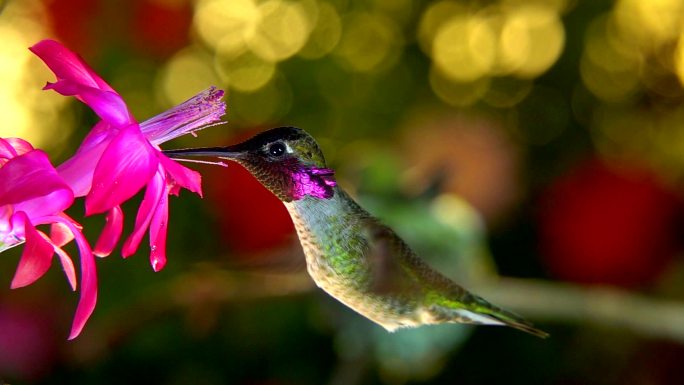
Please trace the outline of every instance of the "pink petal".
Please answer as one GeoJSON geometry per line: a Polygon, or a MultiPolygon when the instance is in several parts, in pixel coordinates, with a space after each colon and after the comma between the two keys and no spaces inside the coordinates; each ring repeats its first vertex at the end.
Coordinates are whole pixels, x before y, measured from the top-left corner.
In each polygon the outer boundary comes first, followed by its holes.
{"type": "Polygon", "coordinates": [[[106,257],[113,251],[121,236],[123,228],[123,213],[120,206],[115,206],[107,212],[105,226],[99,238],[93,251],[93,253],[99,257],[106,257]]]}
{"type": "Polygon", "coordinates": [[[39,150],[35,150],[9,160],[0,170],[0,205],[13,204],[15,211],[23,211],[31,218],[53,214],[65,210],[73,201],[73,193],[61,179],[50,163],[45,153],[39,150]]]}
{"type": "Polygon", "coordinates": [[[162,165],[162,166],[171,177],[174,183],[179,185],[201,196],[202,196],[201,185],[201,176],[199,173],[187,168],[172,160],[163,154],[159,153],[159,159],[162,165]]]}
{"type": "Polygon", "coordinates": [[[5,140],[13,147],[16,152],[17,155],[22,155],[30,151],[34,151],[34,148],[30,143],[23,139],[19,138],[6,138],[5,140]]]}
{"type": "Polygon", "coordinates": [[[150,225],[150,262],[154,271],[157,272],[163,269],[167,262],[166,255],[166,243],[168,220],[168,194],[164,193],[161,198],[154,212],[150,225]]]}
{"type": "Polygon", "coordinates": [[[75,270],[73,262],[67,253],[60,247],[54,245],[54,251],[59,258],[68,281],[72,289],[72,290],[76,290],[77,286],[75,270]]]}
{"type": "MultiPolygon", "coordinates": [[[[8,160],[13,158],[19,155],[22,155],[34,149],[30,143],[22,139],[18,138],[0,138],[0,160],[8,160]]],[[[5,163],[4,162],[0,164],[0,166],[5,163]]]]}
{"type": "Polygon", "coordinates": [[[77,154],[84,151],[94,148],[100,145],[100,143],[106,142],[107,144],[120,132],[122,127],[113,126],[105,121],[99,121],[90,131],[86,136],[81,145],[77,151],[77,154]]]}
{"type": "Polygon", "coordinates": [[[148,185],[142,202],[140,206],[136,217],[134,231],[125,242],[122,249],[122,256],[127,257],[133,255],[136,251],[144,235],[145,231],[149,226],[153,215],[156,210],[162,196],[165,192],[165,180],[163,170],[160,169],[148,185]]]}
{"type": "MultiPolygon", "coordinates": [[[[13,158],[17,155],[16,151],[10,143],[4,139],[0,138],[0,160],[5,160],[5,161],[13,158]]],[[[4,163],[0,163],[0,166],[5,163],[3,162],[4,163]]]]}
{"type": "Polygon", "coordinates": [[[86,215],[104,212],[126,201],[139,191],[149,180],[157,169],[158,163],[157,152],[142,135],[137,125],[130,125],[121,131],[110,143],[103,153],[94,171],[91,190],[86,197],[86,215]]]}
{"type": "Polygon", "coordinates": [[[94,310],[97,299],[97,277],[95,261],[89,245],[77,227],[70,221],[60,217],[55,220],[61,220],[70,228],[74,235],[80,253],[81,269],[81,292],[80,297],[69,338],[70,340],[76,338],[80,333],[94,310]]]}
{"type": "Polygon", "coordinates": [[[119,129],[112,129],[110,124],[104,121],[100,121],[96,125],[86,137],[74,156],[69,159],[56,168],[59,174],[72,190],[75,196],[79,197],[87,195],[91,188],[95,168],[104,151],[115,136],[119,133],[119,129]]]}
{"type": "Polygon", "coordinates": [[[26,214],[22,212],[16,212],[13,217],[18,217],[19,221],[23,222],[26,244],[13,279],[10,285],[13,289],[30,285],[46,273],[50,266],[53,253],[53,246],[34,228],[26,214]]]}
{"type": "Polygon", "coordinates": [[[74,96],[92,108],[102,119],[118,126],[123,126],[136,123],[119,94],[94,72],[79,56],[54,40],[43,40],[29,49],[42,59],[45,63],[55,74],[58,80],[54,83],[48,85],[43,89],[53,89],[63,95],[74,96]]]}
{"type": "Polygon", "coordinates": [[[61,247],[72,241],[75,238],[69,227],[61,223],[51,223],[50,237],[51,241],[56,247],[61,247]]]}
{"type": "Polygon", "coordinates": [[[115,126],[120,127],[136,123],[120,95],[113,91],[107,91],[77,83],[68,79],[64,79],[57,82],[46,85],[44,89],[52,89],[65,96],[75,96],[91,108],[99,117],[115,126]]]}
{"type": "Polygon", "coordinates": [[[11,218],[14,212],[12,205],[5,205],[0,207],[0,234],[8,234],[13,232],[11,218]]]}
{"type": "Polygon", "coordinates": [[[29,48],[32,52],[42,59],[45,63],[55,74],[60,79],[70,79],[76,82],[93,87],[113,92],[114,90],[102,79],[84,62],[82,58],[59,43],[53,40],[43,40],[29,48]]]}
{"type": "Polygon", "coordinates": [[[69,340],[76,338],[81,332],[87,321],[93,313],[97,300],[97,281],[96,268],[94,258],[85,240],[79,241],[79,237],[76,237],[79,246],[81,257],[81,293],[79,301],[72,325],[69,340]]]}
{"type": "Polygon", "coordinates": [[[36,224],[51,224],[50,236],[47,240],[53,247],[54,251],[59,258],[68,281],[74,291],[77,285],[74,264],[70,257],[61,247],[72,241],[75,237],[74,230],[80,233],[81,227],[63,212],[56,215],[38,218],[36,224]],[[74,225],[66,225],[69,222],[74,225]]]}
{"type": "MultiPolygon", "coordinates": [[[[89,245],[82,233],[79,226],[68,217],[64,215],[59,215],[42,218],[45,222],[54,223],[59,223],[67,226],[74,236],[80,253],[81,277],[81,292],[79,301],[74,318],[69,338],[70,340],[76,338],[80,333],[94,310],[97,299],[97,277],[95,260],[89,245]]],[[[65,266],[68,278],[70,274],[69,267],[65,266]]]]}

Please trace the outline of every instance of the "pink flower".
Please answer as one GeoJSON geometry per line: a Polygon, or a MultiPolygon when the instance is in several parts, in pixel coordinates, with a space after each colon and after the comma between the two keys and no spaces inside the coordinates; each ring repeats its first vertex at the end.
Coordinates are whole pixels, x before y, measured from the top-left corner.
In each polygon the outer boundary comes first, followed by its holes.
{"type": "Polygon", "coordinates": [[[87,136],[74,156],[57,168],[59,174],[72,189],[76,197],[85,196],[86,215],[106,213],[106,225],[94,249],[96,255],[105,256],[111,253],[121,237],[123,222],[123,215],[120,205],[146,186],[144,197],[138,211],[134,229],[122,246],[122,256],[127,257],[135,253],[145,233],[149,228],[151,265],[155,271],[161,270],[166,262],[165,248],[168,217],[168,194],[178,195],[181,187],[201,195],[200,174],[182,166],[161,153],[159,144],[185,134],[191,133],[216,123],[225,112],[225,104],[220,100],[224,91],[211,88],[180,105],[139,125],[128,110],[122,98],[77,55],[55,41],[43,40],[30,48],[56,75],[57,81],[46,85],[44,89],[52,89],[63,95],[74,96],[92,108],[101,119],[87,136]]]}
{"type": "Polygon", "coordinates": [[[28,142],[17,138],[0,139],[0,229],[0,252],[23,243],[26,244],[10,287],[15,288],[30,285],[46,273],[51,264],[53,255],[58,256],[72,289],[76,290],[77,283],[73,261],[61,247],[75,238],[81,255],[81,294],[69,338],[73,339],[78,335],[93,311],[97,297],[96,276],[94,258],[89,245],[80,231],[80,225],[62,212],[73,203],[74,195],[68,185],[62,180],[44,152],[33,148],[28,142]],[[50,236],[37,229],[36,226],[51,224],[50,236]]]}

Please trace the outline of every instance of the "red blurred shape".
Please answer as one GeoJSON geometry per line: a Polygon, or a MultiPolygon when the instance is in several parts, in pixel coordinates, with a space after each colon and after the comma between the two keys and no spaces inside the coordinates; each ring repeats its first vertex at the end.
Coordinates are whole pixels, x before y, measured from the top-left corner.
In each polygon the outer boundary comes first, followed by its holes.
{"type": "Polygon", "coordinates": [[[58,358],[57,337],[54,326],[54,318],[42,310],[50,307],[42,303],[42,307],[38,304],[22,305],[2,303],[0,307],[0,375],[23,381],[35,381],[44,377],[52,370],[58,358]]]}
{"type": "Polygon", "coordinates": [[[85,56],[89,56],[95,48],[96,35],[94,26],[99,25],[97,21],[101,14],[101,0],[45,0],[50,25],[59,40],[71,49],[85,56]]]}
{"type": "Polygon", "coordinates": [[[145,52],[163,58],[172,54],[189,43],[189,32],[192,20],[192,8],[189,1],[176,1],[144,0],[135,2],[132,23],[132,40],[136,47],[145,52]]]}
{"type": "Polygon", "coordinates": [[[654,281],[665,268],[678,247],[677,221],[680,202],[676,194],[661,183],[656,175],[642,167],[627,164],[612,168],[598,161],[589,161],[557,180],[546,192],[542,200],[540,220],[540,244],[548,267],[553,274],[562,279],[585,283],[598,283],[625,286],[643,285],[654,281]]]}
{"type": "Polygon", "coordinates": [[[242,253],[251,253],[268,250],[284,245],[291,239],[294,229],[292,222],[282,202],[263,186],[243,167],[232,162],[228,162],[228,168],[214,167],[203,173],[204,189],[207,198],[216,209],[215,213],[218,217],[222,236],[231,248],[242,253]]]}

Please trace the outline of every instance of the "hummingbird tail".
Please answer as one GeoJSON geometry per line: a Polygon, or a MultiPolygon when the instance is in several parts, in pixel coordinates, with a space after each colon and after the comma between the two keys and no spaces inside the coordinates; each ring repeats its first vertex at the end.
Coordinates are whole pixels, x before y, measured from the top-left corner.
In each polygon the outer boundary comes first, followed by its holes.
{"type": "Polygon", "coordinates": [[[533,335],[544,339],[549,337],[549,334],[533,326],[530,322],[520,318],[515,319],[507,318],[499,318],[493,315],[491,316],[495,318],[500,321],[505,325],[516,329],[533,335]]]}
{"type": "Polygon", "coordinates": [[[547,338],[549,334],[537,328],[530,322],[515,313],[502,309],[471,293],[467,293],[465,298],[457,302],[447,301],[443,301],[430,307],[430,314],[437,323],[446,322],[454,322],[487,325],[491,325],[508,326],[541,338],[547,338]]]}
{"type": "Polygon", "coordinates": [[[505,325],[536,336],[542,338],[548,338],[549,334],[537,328],[530,322],[521,316],[493,305],[481,298],[476,297],[472,311],[477,313],[482,316],[498,321],[498,324],[505,325]]]}

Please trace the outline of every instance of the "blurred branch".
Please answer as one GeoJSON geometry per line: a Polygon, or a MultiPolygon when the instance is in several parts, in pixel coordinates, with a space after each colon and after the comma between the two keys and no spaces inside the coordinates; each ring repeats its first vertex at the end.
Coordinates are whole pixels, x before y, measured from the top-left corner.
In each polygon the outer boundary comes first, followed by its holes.
{"type": "MultiPolygon", "coordinates": [[[[226,304],[307,293],[316,288],[306,272],[294,274],[275,274],[238,272],[219,269],[210,265],[203,265],[197,270],[183,274],[147,293],[141,293],[137,302],[112,311],[106,316],[89,325],[89,332],[79,337],[79,344],[74,345],[74,359],[81,362],[94,360],[153,320],[170,313],[186,310],[191,319],[215,319],[219,317],[212,313],[226,304]],[[193,312],[201,312],[200,317],[192,317],[193,312]],[[213,317],[206,317],[207,310],[213,317]]],[[[581,324],[589,322],[608,327],[621,327],[642,335],[684,342],[684,302],[657,299],[614,288],[598,287],[584,287],[571,284],[537,280],[509,278],[497,278],[470,287],[474,292],[503,307],[512,309],[533,320],[581,324]]]]}
{"type": "Polygon", "coordinates": [[[88,326],[88,332],[82,334],[70,348],[73,361],[83,365],[100,359],[116,346],[124,342],[138,331],[156,320],[169,314],[181,312],[188,315],[192,321],[204,322],[204,325],[192,325],[201,329],[206,327],[206,319],[215,320],[218,316],[214,312],[226,304],[292,295],[309,291],[315,287],[307,274],[283,274],[249,273],[225,270],[210,264],[199,264],[196,268],[149,290],[138,293],[135,302],[127,303],[109,311],[104,317],[91,319],[88,326]]]}
{"type": "Polygon", "coordinates": [[[611,287],[583,286],[549,281],[511,278],[501,278],[490,284],[474,287],[474,291],[492,302],[517,311],[531,319],[577,324],[592,323],[608,327],[621,327],[646,336],[669,339],[684,343],[684,302],[659,299],[611,287]]]}

